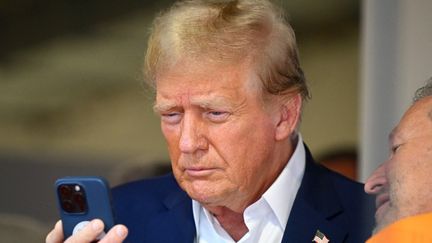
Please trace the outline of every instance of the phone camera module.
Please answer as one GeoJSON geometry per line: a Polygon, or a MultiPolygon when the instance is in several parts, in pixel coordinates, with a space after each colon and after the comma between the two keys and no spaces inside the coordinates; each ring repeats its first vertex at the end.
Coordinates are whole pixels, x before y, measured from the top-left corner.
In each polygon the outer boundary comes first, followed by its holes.
{"type": "Polygon", "coordinates": [[[63,210],[68,213],[75,214],[81,214],[86,212],[87,210],[87,205],[84,188],[79,185],[75,184],[63,184],[58,187],[58,191],[60,202],[60,204],[63,210]]]}

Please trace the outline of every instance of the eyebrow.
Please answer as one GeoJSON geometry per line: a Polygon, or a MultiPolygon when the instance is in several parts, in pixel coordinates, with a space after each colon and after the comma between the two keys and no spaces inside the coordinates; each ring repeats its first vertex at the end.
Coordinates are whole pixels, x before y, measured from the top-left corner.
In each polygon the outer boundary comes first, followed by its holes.
{"type": "Polygon", "coordinates": [[[153,106],[153,111],[156,112],[162,112],[167,111],[172,109],[177,106],[176,105],[175,102],[164,101],[164,102],[157,104],[155,103],[153,106]]]}

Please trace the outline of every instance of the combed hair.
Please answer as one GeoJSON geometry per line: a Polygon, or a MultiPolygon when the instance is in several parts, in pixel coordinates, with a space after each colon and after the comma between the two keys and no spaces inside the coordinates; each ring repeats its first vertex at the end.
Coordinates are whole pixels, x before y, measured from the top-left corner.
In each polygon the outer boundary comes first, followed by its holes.
{"type": "Polygon", "coordinates": [[[427,80],[425,85],[417,90],[415,93],[413,100],[414,103],[420,100],[421,99],[426,98],[424,97],[432,96],[432,77],[427,80]]]}
{"type": "Polygon", "coordinates": [[[304,75],[299,63],[298,52],[294,32],[279,9],[268,0],[185,0],[177,2],[169,9],[161,14],[155,19],[149,39],[145,60],[144,72],[146,80],[154,87],[157,76],[165,71],[178,60],[184,58],[188,60],[200,60],[212,63],[230,65],[244,61],[250,61],[262,82],[264,90],[271,94],[282,95],[295,92],[300,93],[304,100],[310,97],[304,75]]]}

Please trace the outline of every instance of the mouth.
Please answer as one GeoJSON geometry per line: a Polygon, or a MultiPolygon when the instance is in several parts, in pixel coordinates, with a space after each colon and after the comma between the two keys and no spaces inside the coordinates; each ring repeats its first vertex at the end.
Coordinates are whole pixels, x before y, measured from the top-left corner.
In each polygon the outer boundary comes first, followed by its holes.
{"type": "Polygon", "coordinates": [[[188,176],[193,177],[206,177],[210,175],[216,171],[217,171],[217,168],[213,168],[197,167],[187,167],[189,168],[185,168],[184,171],[188,176]]]}
{"type": "Polygon", "coordinates": [[[390,202],[389,194],[387,193],[383,194],[381,194],[377,196],[376,201],[376,210],[375,217],[377,220],[380,219],[385,212],[389,206],[390,202]]]}

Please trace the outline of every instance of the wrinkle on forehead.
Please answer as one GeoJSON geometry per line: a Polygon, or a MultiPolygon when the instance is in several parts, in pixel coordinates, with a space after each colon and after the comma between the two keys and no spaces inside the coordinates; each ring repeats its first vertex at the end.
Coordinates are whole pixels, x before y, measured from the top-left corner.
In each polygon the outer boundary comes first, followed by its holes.
{"type": "Polygon", "coordinates": [[[230,100],[229,97],[218,95],[213,95],[209,94],[211,95],[195,96],[191,97],[190,102],[193,105],[205,108],[224,107],[228,107],[232,105],[228,100],[230,100]]]}
{"type": "MultiPolygon", "coordinates": [[[[246,105],[247,101],[247,96],[252,95],[252,93],[257,91],[250,91],[250,88],[246,86],[239,89],[237,88],[228,88],[222,87],[206,90],[206,89],[188,90],[176,92],[171,93],[171,92],[164,93],[164,91],[158,93],[153,108],[155,112],[162,112],[172,110],[182,110],[187,107],[192,106],[199,107],[202,109],[229,109],[233,111],[240,109],[246,105]]],[[[194,89],[194,87],[190,88],[194,89]]]]}
{"type": "Polygon", "coordinates": [[[256,74],[252,59],[247,57],[234,63],[215,63],[209,62],[207,57],[205,56],[198,59],[191,59],[187,57],[181,58],[171,65],[164,68],[164,72],[159,72],[156,76],[156,88],[161,81],[163,82],[176,81],[187,82],[198,78],[204,81],[221,81],[228,77],[233,80],[243,80],[248,82],[229,82],[225,84],[233,85],[228,88],[234,88],[236,84],[240,84],[241,83],[246,84],[251,88],[256,88],[257,87],[262,88],[262,84],[257,74],[256,74]]]}
{"type": "Polygon", "coordinates": [[[400,121],[398,125],[393,130],[389,137],[390,141],[401,137],[404,138],[423,136],[432,132],[431,128],[432,124],[432,97],[426,97],[414,103],[403,116],[400,121]]]}
{"type": "Polygon", "coordinates": [[[156,93],[156,100],[153,107],[155,112],[166,111],[192,105],[204,108],[216,108],[220,107],[236,109],[245,103],[246,96],[255,95],[262,92],[261,85],[258,77],[251,68],[241,63],[236,66],[230,67],[215,66],[203,67],[201,63],[198,68],[192,63],[179,63],[179,65],[159,77],[156,93]]]}

